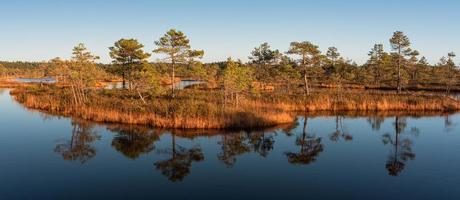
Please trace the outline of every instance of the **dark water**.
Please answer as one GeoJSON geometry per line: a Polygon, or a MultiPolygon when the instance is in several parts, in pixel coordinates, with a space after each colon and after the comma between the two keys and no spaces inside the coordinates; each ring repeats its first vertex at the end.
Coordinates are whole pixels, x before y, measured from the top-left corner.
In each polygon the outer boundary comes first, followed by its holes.
{"type": "Polygon", "coordinates": [[[0,90],[0,199],[198,199],[375,199],[460,199],[460,115],[413,118],[409,117],[308,117],[306,125],[304,117],[299,117],[297,123],[263,131],[245,132],[200,131],[190,132],[156,130],[143,127],[112,125],[99,125],[67,118],[52,117],[24,109],[12,100],[7,90],[0,90]]]}

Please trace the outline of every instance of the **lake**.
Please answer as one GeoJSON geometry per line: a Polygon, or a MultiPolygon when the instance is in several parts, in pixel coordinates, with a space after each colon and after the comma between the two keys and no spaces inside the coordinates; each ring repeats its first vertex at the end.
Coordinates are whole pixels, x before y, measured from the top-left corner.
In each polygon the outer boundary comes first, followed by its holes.
{"type": "Polygon", "coordinates": [[[393,117],[365,116],[361,117],[339,116],[299,116],[295,123],[258,131],[198,131],[162,130],[139,126],[131,126],[112,124],[96,124],[76,119],[51,116],[24,108],[11,98],[7,89],[0,89],[0,199],[199,199],[357,199],[460,199],[458,189],[460,185],[460,115],[416,117],[405,116],[393,117]]]}

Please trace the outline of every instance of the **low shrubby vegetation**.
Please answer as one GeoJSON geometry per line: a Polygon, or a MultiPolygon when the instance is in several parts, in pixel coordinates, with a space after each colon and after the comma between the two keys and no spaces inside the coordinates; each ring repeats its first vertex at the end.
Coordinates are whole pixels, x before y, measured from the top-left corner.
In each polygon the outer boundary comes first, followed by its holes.
{"type": "Polygon", "coordinates": [[[16,99],[27,107],[46,111],[53,114],[59,114],[73,116],[89,120],[100,122],[118,122],[132,124],[141,124],[159,127],[176,128],[250,128],[270,126],[282,123],[291,123],[294,119],[295,115],[286,111],[281,108],[271,108],[263,104],[258,104],[250,100],[240,100],[239,105],[228,103],[224,103],[220,92],[190,91],[177,92],[175,98],[160,96],[145,96],[142,102],[136,91],[128,92],[121,90],[106,90],[89,92],[87,96],[89,100],[85,105],[73,106],[72,91],[67,88],[62,88],[58,89],[54,86],[33,88],[33,87],[16,89],[11,93],[16,99]]]}
{"type": "MultiPolygon", "coordinates": [[[[168,128],[250,128],[270,126],[292,122],[298,112],[319,112],[323,111],[346,112],[380,112],[384,111],[429,112],[445,112],[459,110],[460,103],[448,95],[453,91],[459,90],[458,71],[453,60],[456,54],[450,53],[436,65],[429,65],[424,57],[419,58],[419,52],[410,48],[410,40],[401,32],[395,32],[390,41],[392,52],[385,52],[382,44],[376,44],[369,53],[369,60],[363,65],[358,65],[350,60],[344,59],[335,47],[330,47],[325,54],[321,53],[318,46],[308,41],[292,42],[286,54],[271,49],[268,44],[264,43],[252,51],[247,64],[233,59],[218,63],[203,63],[198,60],[204,56],[204,51],[192,49],[188,38],[182,32],[172,29],[155,42],[156,47],[151,53],[163,55],[163,59],[154,63],[147,62],[151,54],[143,50],[144,46],[135,39],[120,39],[109,49],[113,64],[97,64],[98,57],[89,52],[83,44],[78,44],[73,50],[73,57],[68,60],[57,58],[45,63],[35,64],[32,70],[18,70],[24,74],[40,74],[57,79],[57,84],[40,84],[19,88],[11,92],[14,97],[28,108],[39,109],[50,113],[72,116],[92,121],[137,124],[168,128]],[[183,79],[198,80],[201,84],[181,89],[175,87],[183,79]],[[104,81],[121,80],[121,88],[104,89],[104,81]],[[444,93],[433,93],[429,91],[441,91],[444,93]]],[[[12,73],[18,66],[6,63],[8,66],[0,64],[0,77],[17,77],[21,73],[12,73]]]]}
{"type": "Polygon", "coordinates": [[[136,91],[129,92],[122,90],[97,90],[89,92],[87,96],[89,100],[85,105],[73,106],[72,91],[68,88],[56,88],[56,86],[33,86],[25,88],[16,89],[12,93],[19,102],[30,108],[42,110],[55,114],[68,115],[99,122],[118,122],[130,124],[140,124],[168,128],[252,128],[263,127],[292,122],[297,114],[306,111],[312,113],[323,111],[348,112],[360,112],[375,113],[386,111],[426,112],[431,111],[447,112],[460,109],[460,103],[453,99],[443,96],[436,95],[390,94],[376,94],[359,91],[349,92],[339,98],[336,93],[331,93],[326,91],[318,92],[306,97],[302,94],[289,96],[268,94],[250,95],[243,95],[238,101],[230,99],[225,100],[223,91],[187,90],[176,92],[175,99],[165,96],[150,96],[146,95],[142,101],[136,91]]]}

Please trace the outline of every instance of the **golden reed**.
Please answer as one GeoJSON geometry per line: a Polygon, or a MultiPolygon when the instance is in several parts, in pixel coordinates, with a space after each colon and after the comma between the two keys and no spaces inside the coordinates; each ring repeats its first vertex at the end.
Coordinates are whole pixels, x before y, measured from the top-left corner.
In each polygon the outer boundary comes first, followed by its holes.
{"type": "Polygon", "coordinates": [[[214,99],[207,96],[179,97],[176,103],[171,105],[175,110],[174,114],[161,112],[172,108],[168,100],[159,98],[150,100],[154,104],[148,105],[143,105],[137,100],[122,100],[97,94],[92,102],[79,106],[72,106],[71,99],[65,92],[49,92],[31,91],[23,88],[19,88],[11,92],[15,99],[28,108],[41,110],[53,114],[70,116],[97,122],[122,123],[129,124],[146,125],[163,128],[198,129],[254,128],[275,126],[280,124],[291,123],[295,120],[296,112],[305,111],[312,113],[320,111],[354,111],[358,112],[397,111],[418,112],[437,111],[441,112],[456,111],[460,109],[460,103],[456,100],[449,97],[434,95],[386,94],[350,93],[344,94],[339,97],[331,93],[319,93],[306,97],[301,96],[266,97],[262,96],[245,98],[239,101],[238,105],[232,104],[226,104],[224,109],[216,98],[214,99]]]}

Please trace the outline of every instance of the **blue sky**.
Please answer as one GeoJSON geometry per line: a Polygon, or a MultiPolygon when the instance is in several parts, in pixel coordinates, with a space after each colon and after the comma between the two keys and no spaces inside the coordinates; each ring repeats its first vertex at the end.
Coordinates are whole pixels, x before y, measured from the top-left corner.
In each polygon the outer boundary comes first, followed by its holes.
{"type": "MultiPolygon", "coordinates": [[[[205,50],[205,56],[203,60],[207,62],[225,60],[228,56],[246,61],[251,50],[263,42],[268,42],[272,47],[285,52],[288,48],[291,41],[310,41],[318,45],[323,52],[330,46],[336,46],[343,56],[362,64],[367,58],[367,53],[374,43],[383,43],[389,51],[388,40],[396,29],[403,31],[410,37],[414,49],[418,50],[433,63],[452,50],[460,55],[460,27],[458,23],[460,16],[460,1],[450,0],[427,1],[419,0],[407,0],[403,1],[391,0],[382,1],[360,0],[235,0],[166,0],[162,1],[122,0],[81,0],[77,1],[63,0],[0,0],[0,60],[24,60],[35,61],[48,60],[54,57],[69,58],[73,46],[80,42],[85,43],[90,50],[101,57],[101,62],[110,62],[107,48],[120,38],[135,38],[145,45],[145,51],[151,51],[154,47],[153,43],[170,28],[176,28],[186,33],[191,40],[192,47],[205,50]]],[[[155,60],[159,56],[155,56],[150,60],[155,60]]]]}

